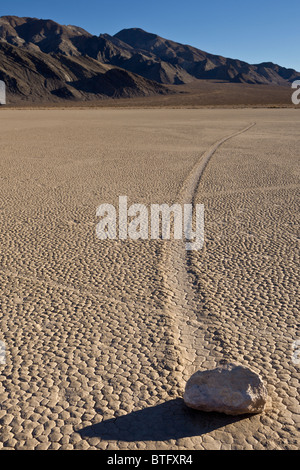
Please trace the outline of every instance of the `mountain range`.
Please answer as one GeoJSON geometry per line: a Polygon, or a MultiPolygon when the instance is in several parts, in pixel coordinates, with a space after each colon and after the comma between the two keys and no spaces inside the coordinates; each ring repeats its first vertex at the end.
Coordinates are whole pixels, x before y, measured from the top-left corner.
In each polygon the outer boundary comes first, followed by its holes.
{"type": "Polygon", "coordinates": [[[269,62],[254,65],[241,61],[207,53],[194,47],[175,42],[137,28],[124,29],[113,36],[107,34],[93,35],[79,27],[70,25],[61,25],[53,21],[28,17],[4,16],[0,19],[0,79],[6,83],[9,97],[14,101],[18,99],[31,102],[44,101],[79,100],[92,100],[110,97],[117,98],[157,95],[165,95],[176,92],[176,86],[203,80],[214,80],[230,83],[258,84],[278,86],[285,86],[300,78],[300,73],[269,62]]]}

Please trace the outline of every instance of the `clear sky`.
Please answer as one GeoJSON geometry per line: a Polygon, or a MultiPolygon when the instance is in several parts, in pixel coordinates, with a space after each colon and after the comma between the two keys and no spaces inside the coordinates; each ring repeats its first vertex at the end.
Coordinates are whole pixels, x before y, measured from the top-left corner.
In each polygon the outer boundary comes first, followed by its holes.
{"type": "Polygon", "coordinates": [[[85,0],[81,2],[77,0],[10,0],[0,5],[0,16],[7,15],[25,16],[52,19],[62,24],[71,24],[82,27],[95,35],[102,33],[114,34],[123,28],[138,27],[175,41],[192,45],[208,52],[255,63],[270,61],[286,67],[290,67],[300,71],[300,0],[175,0],[85,0]]]}

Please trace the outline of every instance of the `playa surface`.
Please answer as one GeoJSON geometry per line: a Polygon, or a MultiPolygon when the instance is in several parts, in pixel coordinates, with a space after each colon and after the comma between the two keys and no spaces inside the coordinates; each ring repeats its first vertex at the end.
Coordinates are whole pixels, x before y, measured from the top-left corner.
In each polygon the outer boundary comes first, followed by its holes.
{"type": "Polygon", "coordinates": [[[6,363],[0,366],[0,448],[17,449],[299,449],[299,316],[296,300],[298,286],[297,249],[297,195],[299,191],[299,165],[300,113],[297,109],[95,109],[0,110],[0,266],[1,284],[0,339],[5,345],[6,363]],[[128,204],[203,203],[205,207],[205,245],[200,251],[186,252],[180,240],[99,240],[96,236],[96,208],[103,203],[117,204],[121,195],[128,197],[128,204]],[[239,362],[259,372],[265,381],[272,401],[272,407],[261,415],[237,417],[197,412],[186,408],[182,400],[186,380],[194,371],[213,367],[224,359],[239,362]],[[220,142],[205,166],[200,158],[220,142]]]}

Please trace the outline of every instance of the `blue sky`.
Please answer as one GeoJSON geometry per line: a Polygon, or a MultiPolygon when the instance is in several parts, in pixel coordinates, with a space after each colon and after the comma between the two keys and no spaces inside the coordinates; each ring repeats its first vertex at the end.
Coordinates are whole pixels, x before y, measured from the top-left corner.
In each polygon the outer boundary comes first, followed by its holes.
{"type": "Polygon", "coordinates": [[[255,63],[269,61],[300,70],[300,0],[280,0],[179,0],[86,0],[82,1],[58,0],[47,1],[39,0],[10,0],[0,5],[0,16],[6,15],[27,16],[41,18],[49,18],[63,24],[73,24],[84,28],[94,34],[106,33],[113,34],[124,28],[138,27],[178,42],[192,45],[208,52],[255,63]]]}

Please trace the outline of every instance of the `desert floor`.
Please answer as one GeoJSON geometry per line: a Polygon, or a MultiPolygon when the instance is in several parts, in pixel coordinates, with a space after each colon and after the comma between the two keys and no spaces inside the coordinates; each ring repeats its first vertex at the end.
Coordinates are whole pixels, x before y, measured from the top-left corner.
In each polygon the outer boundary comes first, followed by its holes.
{"type": "Polygon", "coordinates": [[[299,185],[300,111],[293,109],[96,109],[0,110],[0,260],[1,284],[0,337],[6,349],[6,364],[0,365],[0,448],[11,449],[299,449],[300,408],[299,403],[299,320],[296,298],[298,285],[297,242],[297,196],[299,185]],[[128,195],[128,203],[203,203],[205,207],[205,245],[200,251],[186,252],[180,240],[99,240],[96,236],[96,208],[103,203],[117,204],[119,195],[128,195]],[[223,359],[241,362],[259,372],[265,381],[272,401],[272,408],[260,415],[236,417],[193,411],[185,407],[182,397],[186,381],[195,370],[213,367],[223,359]],[[221,143],[205,166],[202,156],[217,143],[221,143]]]}

